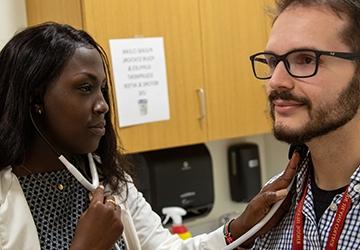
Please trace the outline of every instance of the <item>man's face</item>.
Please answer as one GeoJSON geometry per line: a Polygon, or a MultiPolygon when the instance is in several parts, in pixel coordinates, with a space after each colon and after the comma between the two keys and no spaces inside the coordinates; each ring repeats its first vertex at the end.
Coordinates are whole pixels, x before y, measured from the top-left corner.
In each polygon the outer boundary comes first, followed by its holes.
{"type": "MultiPolygon", "coordinates": [[[[314,76],[309,78],[293,78],[287,72],[282,61],[278,64],[266,86],[273,123],[274,137],[289,143],[305,143],[316,137],[324,135],[344,125],[357,114],[360,103],[359,79],[354,78],[355,68],[355,62],[328,56],[321,56],[318,73],[314,76]]],[[[351,52],[350,48],[344,44],[341,38],[341,32],[346,26],[346,18],[341,19],[331,11],[323,8],[313,7],[291,6],[280,15],[274,24],[266,50],[278,54],[282,54],[295,49],[311,49],[329,51],[351,52]]]]}

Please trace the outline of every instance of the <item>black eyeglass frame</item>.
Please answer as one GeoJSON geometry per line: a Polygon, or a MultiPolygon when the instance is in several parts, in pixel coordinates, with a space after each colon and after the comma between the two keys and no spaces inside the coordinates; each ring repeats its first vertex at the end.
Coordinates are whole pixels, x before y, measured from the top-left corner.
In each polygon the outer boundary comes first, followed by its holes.
{"type": "MultiPolygon", "coordinates": [[[[309,49],[297,49],[290,51],[282,55],[278,55],[274,53],[270,52],[261,52],[251,55],[249,58],[251,61],[254,75],[257,79],[264,80],[270,79],[272,77],[272,73],[270,76],[266,77],[261,77],[257,76],[255,68],[255,58],[260,55],[269,55],[273,56],[277,59],[275,69],[281,60],[284,64],[286,69],[290,76],[297,78],[308,78],[313,76],[317,74],[319,66],[319,62],[320,58],[322,55],[335,57],[353,61],[359,59],[360,59],[360,53],[343,52],[329,51],[325,51],[309,49]],[[295,53],[296,52],[313,52],[316,56],[316,62],[315,69],[313,73],[309,75],[301,76],[295,75],[290,72],[290,66],[288,61],[287,58],[289,54],[295,53]]],[[[268,63],[266,62],[262,62],[266,64],[268,63]]]]}

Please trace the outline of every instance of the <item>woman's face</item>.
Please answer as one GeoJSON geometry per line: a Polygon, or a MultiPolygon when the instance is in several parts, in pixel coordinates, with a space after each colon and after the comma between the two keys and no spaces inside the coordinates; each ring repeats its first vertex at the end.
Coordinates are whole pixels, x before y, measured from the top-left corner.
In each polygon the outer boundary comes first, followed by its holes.
{"type": "Polygon", "coordinates": [[[105,115],[108,111],[109,107],[104,98],[103,92],[106,88],[106,76],[101,57],[97,50],[83,47],[79,47],[75,52],[65,66],[59,77],[48,86],[44,96],[44,114],[42,114],[43,125],[42,128],[49,139],[54,145],[56,149],[64,153],[72,153],[81,154],[95,151],[99,144],[100,139],[105,133],[105,115]]]}

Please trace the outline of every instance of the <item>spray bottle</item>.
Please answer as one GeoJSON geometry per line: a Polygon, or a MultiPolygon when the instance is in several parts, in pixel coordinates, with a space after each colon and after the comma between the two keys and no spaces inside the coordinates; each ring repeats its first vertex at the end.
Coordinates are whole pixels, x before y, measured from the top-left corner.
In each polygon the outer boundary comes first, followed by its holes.
{"type": "Polygon", "coordinates": [[[191,237],[191,233],[188,230],[185,225],[182,224],[182,216],[186,215],[186,211],[183,208],[179,207],[166,207],[162,209],[162,213],[166,216],[163,222],[164,226],[166,224],[169,219],[170,218],[171,218],[173,223],[170,229],[170,230],[173,234],[177,234],[184,240],[191,237]]]}

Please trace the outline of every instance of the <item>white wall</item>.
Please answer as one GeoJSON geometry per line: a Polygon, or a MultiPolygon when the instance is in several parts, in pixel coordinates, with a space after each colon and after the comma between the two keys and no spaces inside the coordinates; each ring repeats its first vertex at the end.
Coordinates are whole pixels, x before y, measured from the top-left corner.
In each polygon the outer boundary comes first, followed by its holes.
{"type": "Polygon", "coordinates": [[[279,142],[272,134],[268,134],[263,136],[264,142],[264,152],[266,155],[265,160],[266,158],[266,177],[265,175],[266,180],[277,174],[283,170],[286,166],[288,162],[288,144],[283,142],[279,142]]]}
{"type": "Polygon", "coordinates": [[[0,48],[2,48],[5,44],[14,34],[17,30],[22,28],[26,26],[26,17],[25,0],[0,0],[0,48]]]}
{"type": "MultiPolygon", "coordinates": [[[[228,181],[227,164],[227,149],[230,145],[242,142],[253,142],[258,144],[260,152],[260,158],[263,183],[275,174],[281,171],[285,166],[287,162],[287,145],[276,141],[272,135],[261,135],[257,136],[227,140],[206,143],[211,153],[214,169],[215,197],[215,203],[213,209],[208,216],[187,223],[192,231],[196,234],[204,231],[208,231],[218,225],[220,216],[226,213],[239,213],[244,209],[245,204],[231,201],[228,181]]],[[[26,26],[26,19],[25,0],[0,0],[0,49],[11,38],[16,31],[26,26]]]]}
{"type": "Polygon", "coordinates": [[[229,146],[235,144],[243,142],[252,142],[257,144],[259,148],[262,180],[263,184],[274,175],[282,171],[285,167],[287,163],[287,152],[288,148],[287,144],[279,142],[270,134],[260,135],[235,139],[210,142],[206,144],[209,149],[212,159],[213,165],[215,192],[215,201],[213,209],[208,216],[186,223],[194,234],[197,234],[203,232],[207,232],[218,227],[219,225],[220,219],[224,214],[228,214],[234,216],[242,212],[246,205],[246,203],[239,203],[231,200],[230,189],[228,179],[228,168],[227,151],[229,146]]]}

